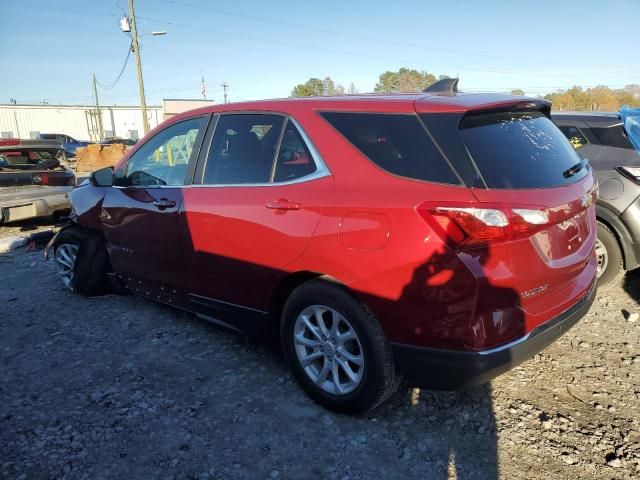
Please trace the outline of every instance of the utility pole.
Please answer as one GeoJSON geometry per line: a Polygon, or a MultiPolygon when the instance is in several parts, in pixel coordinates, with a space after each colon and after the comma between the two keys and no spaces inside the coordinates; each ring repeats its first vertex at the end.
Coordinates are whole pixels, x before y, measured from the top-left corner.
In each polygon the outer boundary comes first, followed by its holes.
{"type": "Polygon", "coordinates": [[[228,103],[227,98],[227,89],[229,86],[227,82],[224,82],[220,85],[223,87],[224,93],[224,102],[225,104],[228,103]]]}
{"type": "Polygon", "coordinates": [[[97,122],[98,134],[99,136],[98,141],[102,140],[104,136],[104,132],[103,127],[101,112],[99,104],[97,89],[96,80],[95,74],[93,74],[93,89],[95,100],[96,112],[97,122]]]}
{"type": "Polygon", "coordinates": [[[128,0],[130,22],[131,20],[132,47],[131,47],[135,57],[137,69],[142,114],[143,120],[143,130],[145,135],[149,130],[149,125],[148,121],[143,77],[139,48],[138,37],[134,8],[133,0],[128,0]]]}

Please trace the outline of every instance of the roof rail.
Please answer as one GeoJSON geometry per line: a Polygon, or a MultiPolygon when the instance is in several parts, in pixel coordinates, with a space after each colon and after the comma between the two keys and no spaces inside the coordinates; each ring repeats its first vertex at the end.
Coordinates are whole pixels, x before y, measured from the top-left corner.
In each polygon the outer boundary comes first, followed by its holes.
{"type": "Polygon", "coordinates": [[[449,94],[451,95],[458,92],[458,87],[457,89],[459,78],[445,78],[434,83],[428,87],[423,90],[424,93],[441,94],[449,94]]]}

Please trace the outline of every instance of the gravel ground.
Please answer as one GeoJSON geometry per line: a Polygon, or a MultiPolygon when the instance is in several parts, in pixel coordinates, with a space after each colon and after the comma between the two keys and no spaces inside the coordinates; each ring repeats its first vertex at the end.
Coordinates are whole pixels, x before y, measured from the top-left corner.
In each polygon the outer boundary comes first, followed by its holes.
{"type": "MultiPolygon", "coordinates": [[[[69,478],[267,479],[472,478],[540,479],[609,478],[640,478],[640,325],[639,312],[640,273],[630,274],[612,288],[601,291],[588,316],[559,341],[529,361],[486,386],[462,393],[401,391],[371,415],[356,417],[336,415],[316,406],[298,389],[280,355],[227,331],[188,315],[133,296],[108,296],[86,299],[63,290],[41,252],[18,250],[0,256],[0,364],[0,478],[32,479],[69,478]]],[[[24,234],[19,227],[0,227],[0,236],[24,234]]]]}

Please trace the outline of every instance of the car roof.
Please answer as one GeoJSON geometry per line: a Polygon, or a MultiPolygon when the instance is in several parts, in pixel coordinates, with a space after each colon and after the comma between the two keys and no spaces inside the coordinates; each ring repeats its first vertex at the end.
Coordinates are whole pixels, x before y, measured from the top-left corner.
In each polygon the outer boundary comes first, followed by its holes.
{"type": "Polygon", "coordinates": [[[541,105],[551,105],[548,101],[542,99],[491,93],[470,93],[458,92],[451,94],[436,94],[416,93],[394,94],[366,94],[289,98],[253,101],[205,106],[188,112],[189,116],[200,113],[212,113],[232,111],[279,111],[286,112],[300,109],[323,110],[370,111],[389,112],[414,111],[414,108],[422,112],[461,112],[483,108],[489,108],[506,104],[534,102],[541,105]]]}
{"type": "Polygon", "coordinates": [[[615,112],[585,112],[563,111],[561,112],[552,112],[552,119],[557,120],[573,122],[581,122],[593,125],[602,126],[610,126],[622,124],[619,113],[615,112]]]}

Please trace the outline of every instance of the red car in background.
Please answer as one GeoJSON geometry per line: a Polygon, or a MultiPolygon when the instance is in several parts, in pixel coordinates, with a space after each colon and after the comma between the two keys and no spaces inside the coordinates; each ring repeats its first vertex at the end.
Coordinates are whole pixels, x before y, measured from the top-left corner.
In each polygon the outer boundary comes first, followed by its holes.
{"type": "Polygon", "coordinates": [[[596,184],[591,170],[549,118],[550,104],[543,100],[492,94],[463,94],[446,84],[421,94],[349,96],[278,100],[219,105],[194,110],[169,119],[139,142],[115,169],[101,169],[71,194],[73,223],[51,242],[61,279],[67,287],[85,294],[95,294],[112,285],[254,335],[279,338],[296,380],[314,400],[339,412],[360,412],[377,406],[393,392],[402,376],[413,386],[454,390],[486,382],[549,345],[587,312],[595,296],[596,184]]]}

